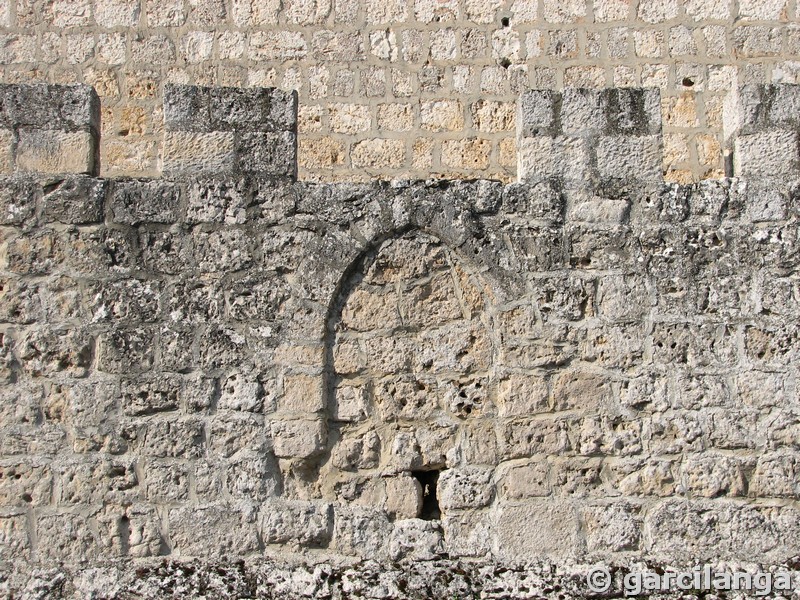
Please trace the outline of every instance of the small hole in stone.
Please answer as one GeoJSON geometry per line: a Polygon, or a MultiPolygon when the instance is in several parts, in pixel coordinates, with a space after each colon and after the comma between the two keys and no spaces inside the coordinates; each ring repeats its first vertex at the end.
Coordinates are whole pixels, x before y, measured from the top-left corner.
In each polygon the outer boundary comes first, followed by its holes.
{"type": "Polygon", "coordinates": [[[30,494],[26,493],[25,492],[22,496],[22,500],[27,503],[33,502],[32,501],[32,497],[30,494]]]}
{"type": "Polygon", "coordinates": [[[419,518],[423,520],[438,520],[441,516],[441,512],[438,501],[437,494],[437,485],[440,471],[436,470],[430,471],[420,471],[412,472],[412,474],[419,482],[422,488],[423,494],[423,499],[422,506],[419,518]]]}
{"type": "Polygon", "coordinates": [[[690,78],[689,77],[685,77],[682,81],[682,85],[686,87],[691,87],[694,85],[694,81],[690,78]]]}
{"type": "Polygon", "coordinates": [[[499,61],[499,65],[503,68],[508,69],[511,64],[511,61],[507,58],[503,58],[499,61]]]}
{"type": "Polygon", "coordinates": [[[501,25],[504,27],[508,27],[510,24],[510,19],[507,17],[503,17],[501,20],[501,25]]]}

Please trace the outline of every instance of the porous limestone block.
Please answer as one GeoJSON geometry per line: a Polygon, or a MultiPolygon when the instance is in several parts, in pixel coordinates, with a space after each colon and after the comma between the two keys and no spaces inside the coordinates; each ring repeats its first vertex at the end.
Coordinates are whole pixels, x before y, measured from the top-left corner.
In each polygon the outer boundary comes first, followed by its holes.
{"type": "Polygon", "coordinates": [[[327,436],[324,424],[318,420],[309,421],[305,420],[293,420],[289,421],[272,421],[271,426],[275,455],[280,458],[308,458],[322,452],[324,448],[324,442],[327,436]]]}
{"type": "Polygon", "coordinates": [[[441,508],[445,510],[479,508],[488,505],[493,496],[494,487],[492,481],[493,469],[478,467],[465,467],[445,470],[440,476],[438,483],[438,497],[441,508]]]}
{"type": "Polygon", "coordinates": [[[330,540],[333,530],[333,506],[327,503],[303,501],[293,501],[275,500],[264,504],[261,508],[259,518],[259,524],[262,538],[265,544],[294,544],[304,546],[319,546],[325,544],[330,540]]]}
{"type": "Polygon", "coordinates": [[[174,131],[167,131],[164,135],[162,154],[162,171],[166,174],[214,173],[229,172],[236,167],[235,136],[233,132],[217,131],[204,133],[198,132],[174,131]]]}

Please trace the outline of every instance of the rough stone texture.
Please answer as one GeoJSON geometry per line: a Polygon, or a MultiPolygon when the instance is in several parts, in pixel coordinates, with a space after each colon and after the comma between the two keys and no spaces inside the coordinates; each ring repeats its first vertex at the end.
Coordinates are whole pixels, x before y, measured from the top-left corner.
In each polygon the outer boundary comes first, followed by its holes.
{"type": "Polygon", "coordinates": [[[165,133],[161,161],[163,174],[174,175],[194,173],[253,173],[278,176],[295,177],[297,162],[297,94],[272,88],[257,89],[217,88],[177,85],[169,85],[165,87],[164,104],[165,133]]]}
{"type": "MultiPolygon", "coordinates": [[[[586,597],[585,575],[594,561],[613,566],[617,582],[627,571],[708,563],[795,571],[800,553],[798,359],[797,169],[688,185],[660,182],[649,169],[634,170],[626,153],[605,151],[606,143],[659,144],[658,96],[636,90],[527,92],[518,119],[522,140],[584,147],[569,164],[587,174],[584,181],[552,159],[549,171],[511,185],[485,180],[318,184],[244,168],[150,180],[20,172],[0,179],[0,590],[8,597],[484,598],[586,597]]],[[[295,122],[290,101],[252,124],[186,125],[185,135],[281,134],[295,122]]],[[[771,121],[731,129],[733,143],[773,131],[771,121]]],[[[197,2],[190,18],[219,14],[221,4],[197,2]]],[[[287,164],[279,146],[266,146],[264,164],[287,164]]],[[[245,98],[238,91],[193,90],[205,98],[245,98]]],[[[582,7],[567,4],[550,18],[579,19],[582,7]]],[[[763,98],[756,113],[791,105],[763,98]]],[[[325,38],[325,53],[350,41],[325,38]]],[[[792,132],[794,114],[773,121],[792,132]]],[[[298,19],[323,14],[297,8],[298,19]]],[[[796,89],[775,92],[793,99],[796,89]]]]}
{"type": "Polygon", "coordinates": [[[172,84],[247,88],[272,87],[298,92],[300,103],[322,114],[316,128],[299,131],[301,178],[330,181],[404,177],[441,177],[515,179],[517,163],[508,108],[528,87],[558,89],[568,86],[658,87],[664,98],[665,133],[677,138],[683,152],[665,154],[661,169],[670,181],[682,183],[724,175],[721,99],[733,85],[800,82],[800,54],[797,3],[793,0],[636,0],[386,0],[163,0],[5,0],[0,8],[2,82],[86,83],[95,87],[102,101],[104,143],[100,164],[104,176],[154,177],[161,172],[164,91],[172,84]],[[361,142],[383,137],[382,114],[398,103],[407,103],[411,110],[404,124],[402,163],[390,161],[365,173],[353,164],[361,142]],[[462,142],[483,136],[490,147],[485,160],[460,163],[444,162],[444,142],[462,142]],[[355,133],[340,131],[327,115],[343,104],[363,105],[368,127],[355,133]],[[459,100],[448,128],[431,128],[425,106],[443,100],[459,100]],[[695,107],[691,119],[666,123],[676,104],[695,107]],[[337,149],[338,160],[320,160],[318,144],[337,149]],[[414,146],[430,145],[430,162],[415,160],[414,146]]]}

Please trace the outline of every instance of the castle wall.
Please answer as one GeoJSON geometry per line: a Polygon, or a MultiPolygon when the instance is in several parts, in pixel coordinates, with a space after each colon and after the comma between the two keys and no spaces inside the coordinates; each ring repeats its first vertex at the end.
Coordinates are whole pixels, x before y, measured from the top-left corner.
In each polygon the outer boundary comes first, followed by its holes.
{"type": "Polygon", "coordinates": [[[165,99],[164,178],[97,178],[98,97],[86,86],[3,86],[0,91],[6,177],[0,180],[0,581],[3,590],[67,598],[139,589],[154,598],[229,584],[247,597],[327,597],[390,586],[386,597],[463,597],[482,591],[492,597],[525,597],[557,584],[578,597],[588,563],[690,565],[697,561],[785,568],[800,550],[797,470],[800,424],[797,396],[797,206],[799,86],[742,87],[726,102],[726,135],[737,177],[682,186],[659,180],[663,140],[658,92],[638,89],[527,91],[519,102],[520,182],[464,181],[317,183],[296,181],[297,96],[279,91],[168,86],[165,99]]]}

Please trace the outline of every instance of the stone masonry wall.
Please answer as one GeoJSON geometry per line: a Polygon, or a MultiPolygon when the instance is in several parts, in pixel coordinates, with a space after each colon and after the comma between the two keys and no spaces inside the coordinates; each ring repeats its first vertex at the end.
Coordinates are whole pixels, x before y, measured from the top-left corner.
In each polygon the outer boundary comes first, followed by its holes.
{"type": "Polygon", "coordinates": [[[163,179],[97,178],[98,97],[89,87],[0,86],[0,121],[9,175],[0,180],[0,590],[9,597],[36,598],[460,598],[584,597],[586,565],[598,561],[620,569],[705,563],[750,568],[796,570],[800,544],[800,405],[798,401],[798,202],[800,171],[800,85],[744,86],[725,101],[727,143],[737,177],[684,185],[660,181],[662,138],[659,93],[651,89],[526,90],[519,103],[520,182],[409,181],[327,184],[295,181],[297,95],[274,90],[170,86],[166,88],[163,179]]]}
{"type": "Polygon", "coordinates": [[[102,101],[104,145],[101,158],[102,174],[157,176],[161,171],[163,85],[169,83],[215,86],[274,86],[300,92],[300,178],[325,181],[382,178],[496,178],[507,182],[515,179],[514,109],[517,97],[527,88],[602,87],[655,87],[661,89],[665,149],[662,166],[668,181],[687,182],[723,176],[722,98],[729,89],[742,84],[797,83],[800,76],[800,33],[795,0],[347,0],[1,0],[0,5],[0,76],[5,83],[86,83],[95,87],[102,101]]]}

